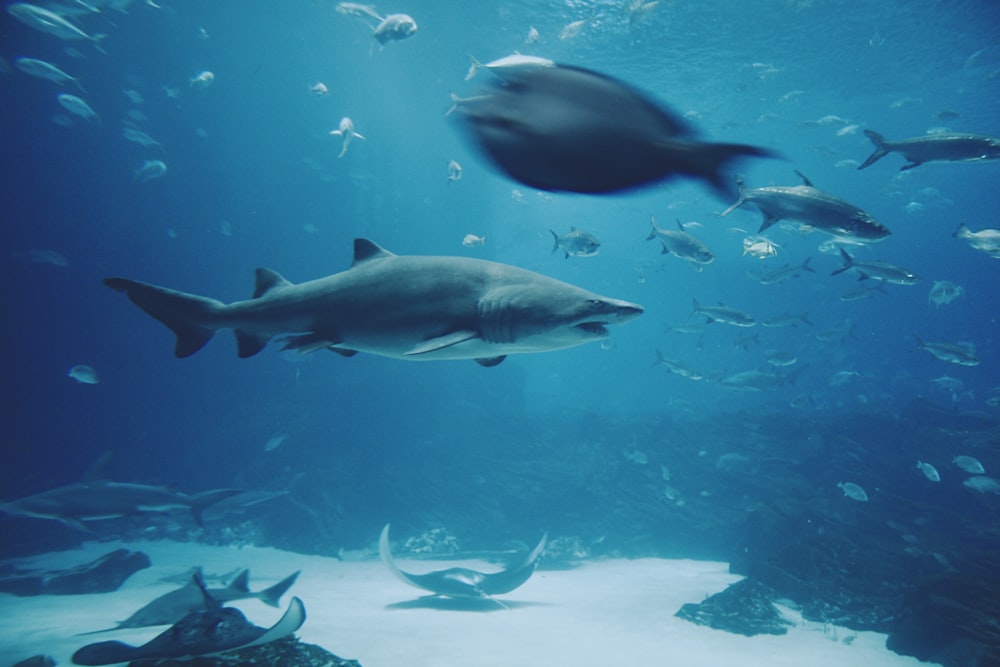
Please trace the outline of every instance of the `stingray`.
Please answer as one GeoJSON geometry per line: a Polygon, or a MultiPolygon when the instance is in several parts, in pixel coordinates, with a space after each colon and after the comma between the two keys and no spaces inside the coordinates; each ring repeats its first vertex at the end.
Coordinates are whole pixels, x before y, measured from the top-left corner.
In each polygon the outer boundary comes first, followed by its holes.
{"type": "Polygon", "coordinates": [[[281,596],[294,584],[299,574],[298,570],[271,587],[252,593],[248,586],[249,570],[243,569],[233,581],[223,588],[205,589],[201,568],[195,568],[187,584],[178,589],[169,592],[155,599],[113,627],[80,634],[95,634],[123,629],[172,624],[177,622],[190,612],[197,611],[204,607],[204,597],[206,593],[213,599],[223,604],[237,600],[256,598],[273,607],[279,607],[281,596]]]}
{"type": "Polygon", "coordinates": [[[471,599],[492,599],[492,596],[508,593],[523,585],[532,575],[546,543],[547,534],[543,536],[537,546],[518,563],[497,573],[485,573],[462,567],[454,567],[422,574],[413,574],[402,571],[393,561],[389,545],[389,524],[384,527],[380,537],[379,550],[381,559],[397,577],[409,584],[431,592],[436,596],[471,599]]]}
{"type": "Polygon", "coordinates": [[[302,626],[306,617],[304,605],[298,597],[292,598],[286,611],[279,621],[267,629],[256,626],[249,622],[240,610],[230,607],[224,607],[206,591],[202,582],[195,575],[194,579],[202,592],[205,609],[192,612],[146,644],[135,646],[118,641],[105,641],[86,645],[73,653],[72,662],[78,665],[103,665],[142,660],[156,660],[214,655],[269,643],[293,634],[302,626]]]}

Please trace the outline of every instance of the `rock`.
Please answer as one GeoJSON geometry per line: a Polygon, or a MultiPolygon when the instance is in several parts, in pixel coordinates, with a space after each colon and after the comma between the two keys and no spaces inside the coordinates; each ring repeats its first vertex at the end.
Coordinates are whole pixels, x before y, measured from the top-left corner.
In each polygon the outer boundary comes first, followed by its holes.
{"type": "Polygon", "coordinates": [[[744,579],[730,586],[700,603],[689,603],[682,606],[675,616],[694,623],[746,636],[762,634],[781,635],[787,633],[787,628],[793,624],[779,613],[771,601],[777,597],[770,587],[751,579],[744,579]]]}
{"type": "Polygon", "coordinates": [[[51,574],[46,578],[42,593],[57,595],[115,592],[133,573],[151,566],[151,562],[146,553],[124,549],[119,549],[108,553],[89,563],[51,574]]]}
{"type": "Polygon", "coordinates": [[[319,646],[304,643],[293,637],[287,637],[267,644],[230,652],[214,657],[199,657],[180,660],[172,659],[152,661],[145,660],[129,663],[129,667],[232,667],[236,665],[251,667],[272,667],[276,665],[283,667],[362,667],[357,660],[340,658],[319,646]]]}

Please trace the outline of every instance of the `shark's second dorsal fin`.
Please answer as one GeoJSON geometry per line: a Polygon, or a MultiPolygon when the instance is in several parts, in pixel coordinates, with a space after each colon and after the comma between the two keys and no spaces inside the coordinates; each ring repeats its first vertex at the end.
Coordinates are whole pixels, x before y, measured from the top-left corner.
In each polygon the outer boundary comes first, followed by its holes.
{"type": "Polygon", "coordinates": [[[256,299],[262,296],[271,290],[281,287],[291,286],[292,283],[276,272],[266,268],[257,268],[255,275],[255,288],[252,298],[256,299]]]}
{"type": "Polygon", "coordinates": [[[354,255],[352,268],[357,266],[361,263],[375,259],[394,256],[394,254],[388,251],[369,240],[364,238],[356,238],[354,241],[354,255]]]}

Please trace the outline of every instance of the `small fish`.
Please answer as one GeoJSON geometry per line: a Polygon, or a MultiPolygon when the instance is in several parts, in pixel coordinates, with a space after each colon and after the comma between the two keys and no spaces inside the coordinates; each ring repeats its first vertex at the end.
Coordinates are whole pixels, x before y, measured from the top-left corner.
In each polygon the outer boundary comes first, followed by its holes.
{"type": "Polygon", "coordinates": [[[133,89],[127,89],[123,91],[124,95],[128,98],[131,103],[136,104],[144,104],[144,98],[141,93],[133,89]]]}
{"type": "Polygon", "coordinates": [[[204,89],[210,86],[214,83],[215,76],[213,72],[205,70],[197,74],[197,75],[190,79],[190,86],[199,89],[204,89]]]}
{"type": "Polygon", "coordinates": [[[807,312],[800,315],[794,315],[787,313],[769,318],[763,321],[762,325],[767,328],[780,328],[784,327],[795,326],[800,322],[811,326],[815,325],[809,320],[807,312]]]}
{"type": "Polygon", "coordinates": [[[985,474],[985,469],[979,460],[971,456],[965,455],[958,455],[953,458],[952,463],[964,471],[969,473],[978,475],[985,474]]]}
{"type": "Polygon", "coordinates": [[[287,440],[289,436],[286,434],[280,434],[270,438],[264,445],[264,452],[270,452],[280,447],[287,440]]]}
{"type": "Polygon", "coordinates": [[[941,478],[936,468],[931,464],[924,462],[918,460],[916,467],[919,470],[924,474],[927,479],[933,482],[939,482],[941,478]]]}
{"type": "Polygon", "coordinates": [[[828,384],[831,386],[842,386],[852,381],[853,379],[862,377],[859,372],[850,370],[838,371],[829,377],[828,384]]]}
{"type": "Polygon", "coordinates": [[[928,296],[928,301],[938,307],[943,304],[948,304],[962,296],[964,292],[964,288],[954,283],[947,281],[935,281],[935,282],[928,296]]]}
{"type": "Polygon", "coordinates": [[[130,127],[125,127],[123,130],[122,136],[128,140],[147,148],[162,148],[162,146],[159,142],[143,131],[130,127]]]}
{"type": "Polygon", "coordinates": [[[782,267],[770,271],[748,274],[762,285],[772,285],[781,283],[793,277],[798,277],[801,271],[815,273],[815,270],[809,266],[810,259],[808,256],[801,264],[797,265],[786,264],[782,267]]]}
{"type": "Polygon", "coordinates": [[[988,136],[942,132],[893,142],[887,140],[881,135],[870,130],[864,130],[865,134],[875,146],[875,150],[857,169],[864,169],[891,152],[898,152],[909,161],[901,168],[901,171],[915,168],[926,162],[935,161],[952,161],[963,162],[993,160],[1000,159],[1000,138],[988,136]]]}
{"type": "Polygon", "coordinates": [[[983,475],[979,475],[968,479],[963,482],[963,485],[981,493],[985,493],[1000,494],[1000,481],[983,475]]]}
{"type": "Polygon", "coordinates": [[[783,386],[795,379],[795,375],[788,375],[754,369],[735,373],[720,380],[719,384],[728,389],[746,392],[760,392],[783,386]]]}
{"type": "Polygon", "coordinates": [[[751,327],[757,324],[756,319],[746,313],[730,307],[720,304],[716,306],[701,306],[696,299],[692,299],[693,303],[693,314],[703,314],[707,319],[707,323],[717,322],[734,326],[743,327],[751,327]]]}
{"type": "Polygon", "coordinates": [[[323,82],[318,82],[309,87],[309,91],[314,95],[318,97],[327,95],[329,92],[328,88],[323,82]]]}
{"type": "Polygon", "coordinates": [[[68,372],[67,376],[79,383],[93,385],[98,384],[100,380],[96,371],[90,365],[74,365],[68,372]]]}
{"type": "Polygon", "coordinates": [[[920,282],[921,278],[915,274],[899,266],[884,262],[856,262],[851,255],[840,247],[840,252],[844,265],[833,271],[830,275],[836,275],[850,269],[856,270],[860,275],[861,280],[870,278],[898,285],[913,285],[920,282]]]}
{"type": "Polygon", "coordinates": [[[794,365],[798,362],[798,358],[793,354],[786,352],[775,350],[770,350],[765,353],[765,357],[768,364],[775,367],[786,367],[794,365]]]}
{"type": "Polygon", "coordinates": [[[671,477],[671,473],[669,469],[666,465],[661,465],[661,476],[664,481],[670,481],[671,477]]]}
{"type": "Polygon", "coordinates": [[[953,234],[953,237],[966,240],[970,246],[985,253],[994,258],[1000,259],[1000,230],[992,229],[983,229],[977,232],[972,232],[963,222],[953,234]]]}
{"type": "Polygon", "coordinates": [[[558,40],[565,40],[574,38],[580,34],[590,19],[583,19],[575,21],[569,23],[562,28],[558,36],[558,40]]]}
{"type": "Polygon", "coordinates": [[[652,228],[646,240],[658,239],[662,245],[662,254],[673,254],[680,258],[698,265],[704,265],[712,263],[715,258],[715,254],[708,246],[686,231],[684,225],[677,219],[678,230],[667,230],[660,228],[656,225],[655,217],[651,216],[650,221],[652,228]]]}
{"type": "Polygon", "coordinates": [[[778,252],[776,244],[766,238],[757,236],[749,236],[743,239],[743,256],[748,254],[759,259],[765,259],[769,257],[776,256],[778,252]]]}
{"type": "Polygon", "coordinates": [[[339,159],[344,156],[348,150],[350,144],[355,138],[365,140],[364,136],[355,131],[353,121],[348,117],[343,117],[339,123],[338,129],[330,132],[330,136],[338,136],[342,137],[342,149],[338,156],[339,159]]]}
{"type": "Polygon", "coordinates": [[[25,24],[33,28],[52,35],[64,40],[87,40],[93,42],[100,51],[100,40],[107,36],[102,34],[91,36],[71,22],[53,11],[33,4],[20,2],[7,5],[7,12],[25,24]]]}
{"type": "Polygon", "coordinates": [[[162,160],[147,160],[134,172],[133,182],[146,182],[153,179],[161,177],[167,172],[167,166],[162,160]]]}
{"type": "Polygon", "coordinates": [[[57,96],[57,100],[62,107],[70,113],[88,121],[95,120],[99,120],[98,114],[82,99],[74,95],[64,93],[57,96]]]}
{"type": "Polygon", "coordinates": [[[836,485],[843,491],[844,496],[860,502],[867,502],[869,499],[868,495],[862,487],[852,482],[841,482],[836,485]]]}
{"type": "Polygon", "coordinates": [[[71,84],[85,92],[83,87],[78,80],[65,72],[58,67],[48,62],[34,58],[20,57],[15,60],[15,66],[24,73],[33,76],[49,80],[59,85],[64,86],[71,84]]]}
{"type": "Polygon", "coordinates": [[[597,255],[601,245],[597,238],[591,234],[571,227],[571,231],[561,237],[551,229],[550,232],[554,238],[554,244],[551,252],[554,253],[561,248],[564,251],[566,260],[570,256],[587,257],[597,255]]]}
{"type": "Polygon", "coordinates": [[[399,41],[410,37],[416,33],[418,28],[414,19],[408,15],[404,14],[390,14],[383,19],[379,25],[374,28],[373,37],[382,46],[391,41],[399,41]]]}
{"type": "Polygon", "coordinates": [[[624,454],[626,461],[640,465],[646,465],[648,462],[648,458],[645,453],[637,449],[633,449],[624,452],[624,454]]]}
{"type": "Polygon", "coordinates": [[[975,355],[973,346],[969,344],[958,345],[945,342],[925,342],[917,336],[916,338],[919,348],[925,350],[937,359],[962,366],[975,366],[979,365],[980,361],[975,355]]]}
{"type": "MultiPolygon", "coordinates": [[[[704,376],[688,367],[681,362],[675,360],[664,358],[660,350],[656,349],[657,361],[657,365],[661,366],[670,373],[682,377],[696,381],[704,379],[704,376]]],[[[669,477],[664,478],[669,480],[669,477]]]]}
{"type": "Polygon", "coordinates": [[[840,295],[839,300],[843,302],[852,302],[872,298],[878,293],[888,294],[883,284],[879,281],[875,287],[870,287],[864,284],[855,289],[840,295]]]}
{"type": "Polygon", "coordinates": [[[525,55],[516,52],[510,55],[485,63],[480,62],[470,54],[471,64],[464,80],[471,80],[480,69],[484,69],[505,80],[510,70],[520,70],[544,67],[556,67],[556,63],[549,59],[535,56],[525,55]]]}
{"type": "Polygon", "coordinates": [[[463,171],[462,167],[456,160],[450,160],[448,164],[448,181],[449,183],[457,181],[461,179],[463,171]]]}
{"type": "Polygon", "coordinates": [[[485,245],[486,239],[485,235],[481,236],[473,234],[468,234],[463,238],[462,245],[468,247],[481,246],[485,245]]]}
{"type": "Polygon", "coordinates": [[[828,328],[821,331],[816,334],[815,338],[822,342],[843,342],[850,337],[854,338],[854,323],[848,319],[843,326],[833,327],[828,328]]]}
{"type": "Polygon", "coordinates": [[[525,38],[525,44],[529,45],[537,43],[540,39],[540,35],[537,29],[533,27],[529,27],[529,30],[525,38]]]}

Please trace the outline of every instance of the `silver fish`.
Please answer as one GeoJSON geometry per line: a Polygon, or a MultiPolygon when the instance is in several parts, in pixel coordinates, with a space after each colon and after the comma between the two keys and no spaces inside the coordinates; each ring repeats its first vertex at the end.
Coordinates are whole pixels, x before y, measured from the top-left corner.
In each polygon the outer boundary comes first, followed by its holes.
{"type": "Polygon", "coordinates": [[[746,313],[730,307],[720,304],[717,306],[701,306],[696,299],[692,299],[693,303],[694,314],[704,314],[708,323],[714,322],[718,322],[740,327],[751,327],[757,324],[756,319],[746,313]]]}
{"type": "Polygon", "coordinates": [[[891,152],[898,152],[909,161],[900,170],[909,170],[931,161],[953,161],[964,162],[1000,159],[1000,138],[988,136],[958,133],[937,133],[893,142],[886,140],[881,134],[865,129],[865,133],[875,146],[875,151],[857,169],[864,169],[891,152]]]}
{"type": "Polygon", "coordinates": [[[944,342],[925,342],[919,337],[915,337],[919,348],[925,350],[937,359],[958,365],[965,366],[975,366],[979,365],[980,361],[974,352],[974,348],[970,344],[960,345],[944,342]]]}
{"type": "Polygon", "coordinates": [[[833,271],[830,275],[835,275],[851,269],[856,270],[860,275],[860,280],[870,278],[894,284],[905,285],[915,285],[922,279],[917,275],[899,266],[885,262],[876,261],[872,262],[856,262],[842,247],[840,251],[843,262],[843,266],[833,271]]]}
{"type": "Polygon", "coordinates": [[[571,231],[561,237],[551,229],[550,232],[554,238],[554,244],[551,252],[554,253],[561,248],[565,254],[565,258],[572,256],[588,257],[596,255],[599,252],[601,244],[597,238],[591,234],[571,227],[571,231]]]}
{"type": "Polygon", "coordinates": [[[678,230],[663,229],[657,226],[655,217],[651,216],[650,221],[652,228],[646,240],[658,239],[662,245],[662,254],[673,254],[680,258],[698,265],[704,265],[712,263],[715,258],[714,252],[704,243],[686,231],[679,219],[677,220],[678,230]]]}
{"type": "Polygon", "coordinates": [[[27,74],[33,76],[46,79],[59,85],[64,86],[71,84],[85,92],[83,87],[76,78],[68,74],[56,66],[48,62],[34,58],[20,57],[15,60],[15,64],[18,69],[27,74]]]}
{"type": "Polygon", "coordinates": [[[966,240],[973,248],[982,251],[994,258],[1000,259],[1000,230],[992,229],[983,229],[977,232],[972,232],[965,224],[961,224],[957,230],[953,233],[953,237],[966,240]]]}

